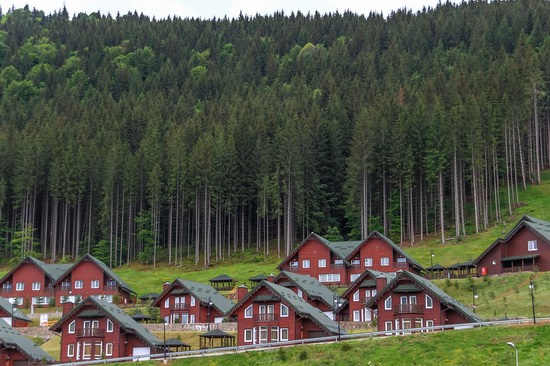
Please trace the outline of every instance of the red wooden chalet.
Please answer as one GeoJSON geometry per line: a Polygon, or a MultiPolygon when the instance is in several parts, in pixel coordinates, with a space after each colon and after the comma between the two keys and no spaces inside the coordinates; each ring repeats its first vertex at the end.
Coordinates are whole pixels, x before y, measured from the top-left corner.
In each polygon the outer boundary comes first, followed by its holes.
{"type": "Polygon", "coordinates": [[[85,254],[80,260],[73,264],[53,283],[55,290],[57,304],[61,304],[65,302],[78,302],[78,300],[91,296],[103,299],[109,302],[115,302],[119,304],[135,303],[137,294],[117,275],[106,265],[103,262],[89,254],[85,254]]]}
{"type": "Polygon", "coordinates": [[[278,267],[278,269],[307,275],[318,278],[321,283],[340,285],[346,285],[351,283],[367,269],[377,270],[384,272],[395,272],[399,270],[408,270],[419,274],[425,269],[388,238],[374,230],[364,241],[332,242],[312,232],[278,267]]]}
{"type": "Polygon", "coordinates": [[[89,297],[71,309],[72,303],[64,303],[64,316],[49,329],[52,331],[61,333],[61,348],[60,361],[64,363],[69,362],[137,356],[153,354],[162,351],[162,341],[147,330],[144,326],[133,319],[114,304],[93,297],[89,297]]]}
{"type": "Polygon", "coordinates": [[[23,336],[10,326],[4,321],[0,320],[0,366],[39,365],[51,364],[55,362],[54,359],[37,345],[29,339],[23,336]]]}
{"type": "Polygon", "coordinates": [[[165,284],[164,290],[153,303],[153,306],[159,307],[161,317],[168,323],[221,323],[223,319],[235,304],[222,295],[211,286],[178,278],[171,283],[165,284]]]}
{"type": "Polygon", "coordinates": [[[296,293],[300,297],[315,307],[319,308],[323,312],[330,318],[333,319],[336,306],[335,304],[336,294],[320,282],[314,277],[286,271],[282,271],[275,279],[274,282],[279,285],[287,288],[296,293]]]}
{"type": "Polygon", "coordinates": [[[481,320],[476,314],[440,289],[430,281],[416,274],[406,271],[402,271],[372,298],[365,305],[373,311],[377,311],[379,331],[399,331],[403,333],[409,333],[411,328],[417,328],[453,324],[480,322],[481,320]]]}
{"type": "Polygon", "coordinates": [[[41,261],[30,256],[27,256],[10,270],[9,272],[0,279],[0,295],[20,307],[35,305],[48,306],[52,298],[55,298],[53,283],[72,265],[68,264],[48,264],[41,261]]]}
{"type": "MultiPolygon", "coordinates": [[[[231,315],[237,318],[238,330],[237,341],[238,345],[245,345],[303,339],[337,335],[339,331],[338,325],[320,310],[310,304],[288,288],[267,281],[263,281],[244,296],[232,310],[231,315]]],[[[346,334],[342,330],[340,334],[346,334]]]]}
{"type": "Polygon", "coordinates": [[[394,279],[396,275],[392,273],[376,271],[367,269],[358,277],[342,295],[341,297],[346,300],[337,312],[337,318],[344,321],[367,322],[371,322],[377,315],[370,309],[366,307],[367,302],[371,300],[377,293],[387,285],[387,283],[394,279]]]}
{"type": "Polygon", "coordinates": [[[504,239],[498,239],[491,245],[474,261],[479,275],[495,275],[509,272],[530,271],[550,271],[550,222],[545,221],[528,216],[524,216],[505,237],[504,239]]]}
{"type": "Polygon", "coordinates": [[[32,320],[26,316],[23,312],[20,311],[16,305],[12,304],[8,299],[0,298],[0,318],[13,327],[27,327],[32,320]]]}

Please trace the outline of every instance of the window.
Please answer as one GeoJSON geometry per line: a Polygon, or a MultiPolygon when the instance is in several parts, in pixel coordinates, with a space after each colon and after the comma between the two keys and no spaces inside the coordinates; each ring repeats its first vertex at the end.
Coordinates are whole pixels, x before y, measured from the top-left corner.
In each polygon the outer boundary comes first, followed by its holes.
{"type": "Polygon", "coordinates": [[[76,345],[72,344],[68,344],[67,347],[67,357],[73,357],[74,355],[74,346],[76,345]]]}
{"type": "Polygon", "coordinates": [[[83,287],[83,281],[81,280],[75,280],[75,289],[82,289],[83,287]]]}
{"type": "Polygon", "coordinates": [[[390,295],[386,300],[385,299],[384,306],[385,310],[391,310],[392,308],[392,299],[390,295]]]}
{"type": "Polygon", "coordinates": [[[106,343],[105,346],[105,355],[108,356],[112,356],[113,352],[113,343],[106,343]]]}
{"type": "Polygon", "coordinates": [[[99,288],[99,280],[92,280],[91,283],[91,288],[95,289],[99,288]]]}
{"type": "Polygon", "coordinates": [[[537,251],[537,240],[531,240],[529,241],[528,242],[528,251],[537,251]]]}
{"type": "Polygon", "coordinates": [[[288,317],[289,315],[289,308],[285,305],[281,303],[280,306],[280,316],[283,317],[288,317]]]}
{"type": "Polygon", "coordinates": [[[298,297],[303,298],[303,292],[299,289],[297,289],[297,293],[298,297]]]}
{"type": "Polygon", "coordinates": [[[102,356],[102,342],[95,342],[94,345],[94,358],[96,359],[100,359],[102,356]]]}
{"type": "Polygon", "coordinates": [[[415,318],[415,323],[414,328],[422,328],[423,326],[423,322],[422,318],[415,318]]]}
{"type": "Polygon", "coordinates": [[[397,258],[397,262],[400,263],[406,263],[406,258],[402,257],[398,257],[400,258],[397,258]]]}
{"type": "Polygon", "coordinates": [[[433,300],[430,296],[426,294],[425,299],[426,308],[430,308],[429,309],[433,308],[433,300]]]}
{"type": "Polygon", "coordinates": [[[319,281],[322,282],[340,282],[340,274],[323,274],[319,275],[319,281]]]}
{"type": "Polygon", "coordinates": [[[190,306],[195,306],[196,302],[195,298],[196,297],[192,296],[190,298],[190,306]]]}
{"type": "Polygon", "coordinates": [[[382,257],[381,260],[381,266],[389,266],[389,257],[382,257]]]}
{"type": "Polygon", "coordinates": [[[302,268],[310,268],[310,260],[308,259],[306,260],[302,260],[302,268]]]}
{"type": "Polygon", "coordinates": [[[76,324],[76,320],[74,320],[69,324],[68,328],[68,332],[71,333],[75,333],[76,324]]]}
{"type": "Polygon", "coordinates": [[[372,267],[373,265],[373,259],[371,258],[365,258],[364,263],[365,261],[365,267],[372,267]]]}
{"type": "Polygon", "coordinates": [[[390,321],[386,321],[385,324],[385,331],[392,331],[393,329],[393,323],[390,321]]]}
{"type": "Polygon", "coordinates": [[[318,267],[321,268],[325,268],[326,266],[326,259],[319,259],[318,262],[318,267]]]}
{"type": "Polygon", "coordinates": [[[268,341],[268,327],[266,326],[260,326],[259,329],[259,343],[267,343],[268,341]]]}
{"type": "Polygon", "coordinates": [[[107,319],[107,332],[113,332],[114,330],[114,323],[109,319],[107,319]]]}
{"type": "Polygon", "coordinates": [[[41,287],[41,283],[39,282],[33,282],[32,285],[32,290],[35,291],[39,291],[41,287]]]}
{"type": "Polygon", "coordinates": [[[190,314],[190,318],[189,322],[193,324],[195,323],[195,314],[190,314]]]}
{"type": "Polygon", "coordinates": [[[20,282],[16,283],[16,291],[24,291],[24,283],[20,282]]]}
{"type": "Polygon", "coordinates": [[[361,274],[351,274],[350,277],[350,282],[354,282],[360,275],[361,274]]]}
{"type": "Polygon", "coordinates": [[[279,327],[271,327],[271,337],[270,341],[273,342],[278,342],[279,334],[279,327]]]}
{"type": "Polygon", "coordinates": [[[89,359],[91,358],[92,346],[92,342],[83,342],[83,359],[89,359]]]}
{"type": "Polygon", "coordinates": [[[353,321],[360,321],[360,311],[358,310],[354,311],[353,312],[353,321]]]}
{"type": "Polygon", "coordinates": [[[353,295],[353,300],[354,302],[358,302],[359,300],[359,290],[357,290],[353,295]]]}
{"type": "Polygon", "coordinates": [[[164,303],[164,308],[167,309],[170,307],[170,298],[166,298],[165,302],[164,303]]]}
{"type": "MultiPolygon", "coordinates": [[[[426,327],[433,327],[434,325],[434,321],[432,320],[426,320],[426,327]]],[[[429,332],[434,330],[427,330],[429,332]]]]}
{"type": "Polygon", "coordinates": [[[280,331],[280,341],[287,341],[288,339],[288,328],[281,328],[280,331]]]}
{"type": "Polygon", "coordinates": [[[245,329],[244,332],[244,342],[252,342],[252,329],[245,329]]]}
{"type": "Polygon", "coordinates": [[[252,318],[253,312],[253,305],[251,305],[247,307],[244,312],[244,317],[247,318],[252,318]]]}

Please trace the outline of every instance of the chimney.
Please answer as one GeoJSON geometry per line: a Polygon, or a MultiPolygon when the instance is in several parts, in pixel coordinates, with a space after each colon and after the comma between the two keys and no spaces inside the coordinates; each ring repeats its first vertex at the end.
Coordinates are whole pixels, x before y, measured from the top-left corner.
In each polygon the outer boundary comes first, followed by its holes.
{"type": "Polygon", "coordinates": [[[62,303],[62,307],[63,315],[65,315],[69,313],[74,307],[74,303],[69,301],[65,301],[67,302],[62,303]]]}
{"type": "Polygon", "coordinates": [[[380,292],[387,284],[387,279],[385,276],[381,275],[376,278],[376,286],[377,292],[380,292]]]}
{"type": "Polygon", "coordinates": [[[240,301],[248,294],[248,288],[245,284],[241,284],[243,285],[238,286],[237,293],[237,300],[240,301]]]}
{"type": "Polygon", "coordinates": [[[167,281],[163,283],[163,291],[165,291],[171,284],[171,283],[167,281]]]}
{"type": "Polygon", "coordinates": [[[271,275],[267,276],[267,281],[273,283],[274,283],[276,276],[273,274],[269,274],[271,275]]]}

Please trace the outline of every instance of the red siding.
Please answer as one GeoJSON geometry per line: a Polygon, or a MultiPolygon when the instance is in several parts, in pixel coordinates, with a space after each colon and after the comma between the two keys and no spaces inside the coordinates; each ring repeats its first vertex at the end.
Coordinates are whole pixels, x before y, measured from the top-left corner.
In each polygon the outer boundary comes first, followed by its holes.
{"type": "MultiPolygon", "coordinates": [[[[16,349],[10,348],[3,348],[4,344],[0,344],[1,347],[0,352],[0,366],[9,366],[14,365],[14,362],[21,361],[26,361],[30,359],[25,354],[21,352],[16,349]]],[[[34,365],[40,365],[44,363],[39,362],[37,363],[28,363],[34,365]]]]}
{"type": "Polygon", "coordinates": [[[20,265],[13,273],[0,284],[2,287],[2,297],[7,298],[17,298],[19,307],[31,307],[31,302],[33,297],[38,298],[43,298],[46,306],[48,305],[47,296],[53,296],[53,291],[50,291],[49,283],[47,283],[46,276],[42,270],[32,263],[26,262],[20,265]],[[40,284],[39,290],[33,290],[33,285],[36,281],[40,284]],[[22,282],[24,289],[20,291],[17,290],[17,284],[22,282]],[[10,290],[5,286],[11,285],[10,290]]]}
{"type": "Polygon", "coordinates": [[[201,305],[201,302],[197,299],[195,299],[194,305],[191,305],[191,294],[174,295],[170,294],[173,290],[182,289],[182,286],[174,286],[170,291],[159,299],[157,303],[160,309],[160,314],[162,318],[168,317],[168,323],[182,323],[186,314],[187,316],[187,323],[214,323],[215,318],[222,317],[224,315],[213,306],[210,309],[210,316],[208,316],[208,306],[201,305]],[[170,299],[168,305],[166,303],[166,299],[170,299]],[[180,302],[175,302],[177,297],[180,302]],[[191,320],[194,315],[194,321],[191,320]]]}

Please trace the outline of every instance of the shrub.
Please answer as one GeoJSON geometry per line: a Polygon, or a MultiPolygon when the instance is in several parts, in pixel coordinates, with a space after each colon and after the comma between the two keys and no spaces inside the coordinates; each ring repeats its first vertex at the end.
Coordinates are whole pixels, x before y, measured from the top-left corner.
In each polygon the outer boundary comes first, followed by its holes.
{"type": "Polygon", "coordinates": [[[283,348],[279,348],[278,352],[278,356],[280,361],[284,362],[288,360],[288,357],[285,350],[283,348]]]}
{"type": "Polygon", "coordinates": [[[300,361],[304,361],[308,359],[308,355],[306,351],[304,350],[299,353],[299,357],[298,357],[300,361]]]}
{"type": "Polygon", "coordinates": [[[348,342],[344,342],[342,343],[341,344],[341,350],[345,352],[346,352],[352,349],[352,347],[350,343],[348,342]]]}

